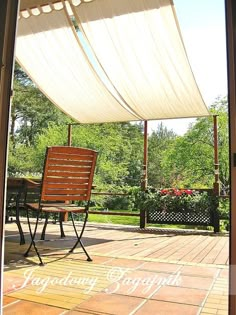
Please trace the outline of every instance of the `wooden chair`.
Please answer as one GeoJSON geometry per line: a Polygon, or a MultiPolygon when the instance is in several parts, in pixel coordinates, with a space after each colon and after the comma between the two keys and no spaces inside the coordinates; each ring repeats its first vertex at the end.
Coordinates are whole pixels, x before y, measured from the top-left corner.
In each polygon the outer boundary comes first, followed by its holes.
{"type": "MultiPolygon", "coordinates": [[[[60,218],[61,237],[63,237],[64,233],[62,225],[62,218],[70,214],[71,216],[73,226],[77,239],[75,243],[72,247],[69,252],[72,253],[79,243],[87,257],[87,261],[92,261],[83,244],[81,239],[87,222],[90,200],[93,179],[97,155],[97,152],[89,149],[72,147],[58,146],[56,147],[48,147],[46,152],[43,175],[41,185],[41,192],[38,203],[26,203],[27,217],[31,239],[31,242],[28,249],[24,255],[27,257],[31,248],[33,247],[40,261],[40,265],[44,264],[36,244],[35,240],[40,214],[45,213],[45,222],[41,238],[44,240],[49,214],[59,214],[60,218]],[[84,213],[85,217],[80,233],[77,229],[75,222],[74,215],[76,213],[84,213]],[[32,210],[37,212],[35,226],[33,231],[29,213],[32,210]],[[82,207],[77,205],[75,201],[83,201],[86,205],[82,207]]],[[[33,182],[31,179],[30,183],[32,186],[33,182]]],[[[35,185],[39,185],[39,183],[35,183],[35,185]]]]}

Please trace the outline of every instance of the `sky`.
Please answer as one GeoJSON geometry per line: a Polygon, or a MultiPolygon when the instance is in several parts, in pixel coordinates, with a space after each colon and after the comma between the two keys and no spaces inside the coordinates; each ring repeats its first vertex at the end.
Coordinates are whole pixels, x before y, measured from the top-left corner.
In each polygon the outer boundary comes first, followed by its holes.
{"type": "MultiPolygon", "coordinates": [[[[218,96],[227,96],[227,72],[226,49],[225,16],[224,0],[173,0],[188,57],[196,80],[206,105],[210,106],[218,96]]],[[[162,121],[167,128],[172,130],[176,133],[180,135],[184,134],[187,130],[190,123],[196,121],[193,119],[180,119],[176,120],[168,120],[162,121]]],[[[156,129],[158,121],[149,121],[149,132],[156,129]]]]}

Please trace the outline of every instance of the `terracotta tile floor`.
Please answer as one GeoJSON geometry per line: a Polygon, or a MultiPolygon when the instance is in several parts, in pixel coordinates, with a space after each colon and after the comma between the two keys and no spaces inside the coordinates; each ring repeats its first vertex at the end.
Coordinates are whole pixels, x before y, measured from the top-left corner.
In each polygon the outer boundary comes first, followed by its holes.
{"type": "MultiPolygon", "coordinates": [[[[3,315],[32,315],[55,314],[65,315],[69,314],[112,315],[141,315],[145,314],[164,315],[186,315],[227,314],[228,282],[228,236],[192,231],[185,233],[180,231],[147,229],[146,231],[131,227],[93,224],[89,223],[84,236],[84,243],[94,262],[87,262],[85,256],[79,247],[74,254],[68,255],[66,248],[72,244],[71,240],[64,241],[43,242],[38,246],[43,254],[43,260],[47,263],[43,268],[37,265],[38,261],[33,252],[29,257],[24,258],[23,254],[28,245],[20,245],[15,223],[6,225],[5,259],[3,315]]],[[[52,236],[58,235],[59,226],[51,224],[48,228],[47,235],[52,236]]],[[[72,227],[67,223],[65,229],[67,236],[71,235],[72,227]]],[[[26,240],[29,241],[26,226],[23,222],[23,228],[26,233],[26,240]]]]}

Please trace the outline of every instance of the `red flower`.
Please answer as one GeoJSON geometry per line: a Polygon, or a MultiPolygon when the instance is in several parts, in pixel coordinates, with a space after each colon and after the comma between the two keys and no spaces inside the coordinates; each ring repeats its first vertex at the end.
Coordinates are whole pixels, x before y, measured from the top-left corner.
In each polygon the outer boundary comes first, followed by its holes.
{"type": "Polygon", "coordinates": [[[176,196],[180,196],[184,194],[188,195],[192,195],[193,193],[193,191],[188,189],[181,189],[181,190],[174,188],[170,188],[168,189],[164,189],[160,190],[160,194],[163,195],[169,195],[176,196]]]}
{"type": "Polygon", "coordinates": [[[177,196],[181,196],[182,195],[182,191],[178,190],[175,190],[175,195],[177,196]]]}
{"type": "Polygon", "coordinates": [[[161,192],[161,194],[165,195],[169,194],[169,193],[168,189],[162,189],[161,192]]]}
{"type": "Polygon", "coordinates": [[[184,190],[184,192],[188,195],[192,195],[193,193],[193,191],[191,190],[184,190]]]}

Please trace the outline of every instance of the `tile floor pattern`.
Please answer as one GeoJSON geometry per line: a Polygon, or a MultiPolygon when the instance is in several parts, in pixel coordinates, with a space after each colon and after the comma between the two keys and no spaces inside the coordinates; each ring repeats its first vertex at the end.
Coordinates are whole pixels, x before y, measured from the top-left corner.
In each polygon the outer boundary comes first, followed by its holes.
{"type": "MultiPolygon", "coordinates": [[[[141,315],[145,314],[156,315],[208,315],[212,314],[221,315],[227,314],[228,298],[228,236],[217,236],[213,237],[206,234],[192,234],[186,235],[163,233],[158,234],[153,231],[139,233],[138,229],[130,228],[119,228],[90,224],[85,235],[85,241],[86,247],[93,258],[93,262],[87,262],[83,253],[78,249],[75,254],[66,255],[67,251],[60,245],[61,241],[51,242],[43,242],[40,248],[45,254],[43,259],[47,264],[43,267],[37,266],[37,258],[32,255],[25,259],[22,254],[27,246],[19,246],[16,236],[6,238],[5,250],[4,295],[4,301],[3,315],[39,315],[45,314],[54,315],[77,315],[81,314],[94,315],[141,315]]],[[[11,224],[7,235],[14,235],[14,224],[11,224]]],[[[49,230],[49,234],[54,234],[56,228],[53,224],[49,230]]],[[[70,227],[66,226],[66,232],[70,235],[70,227]]]]}

